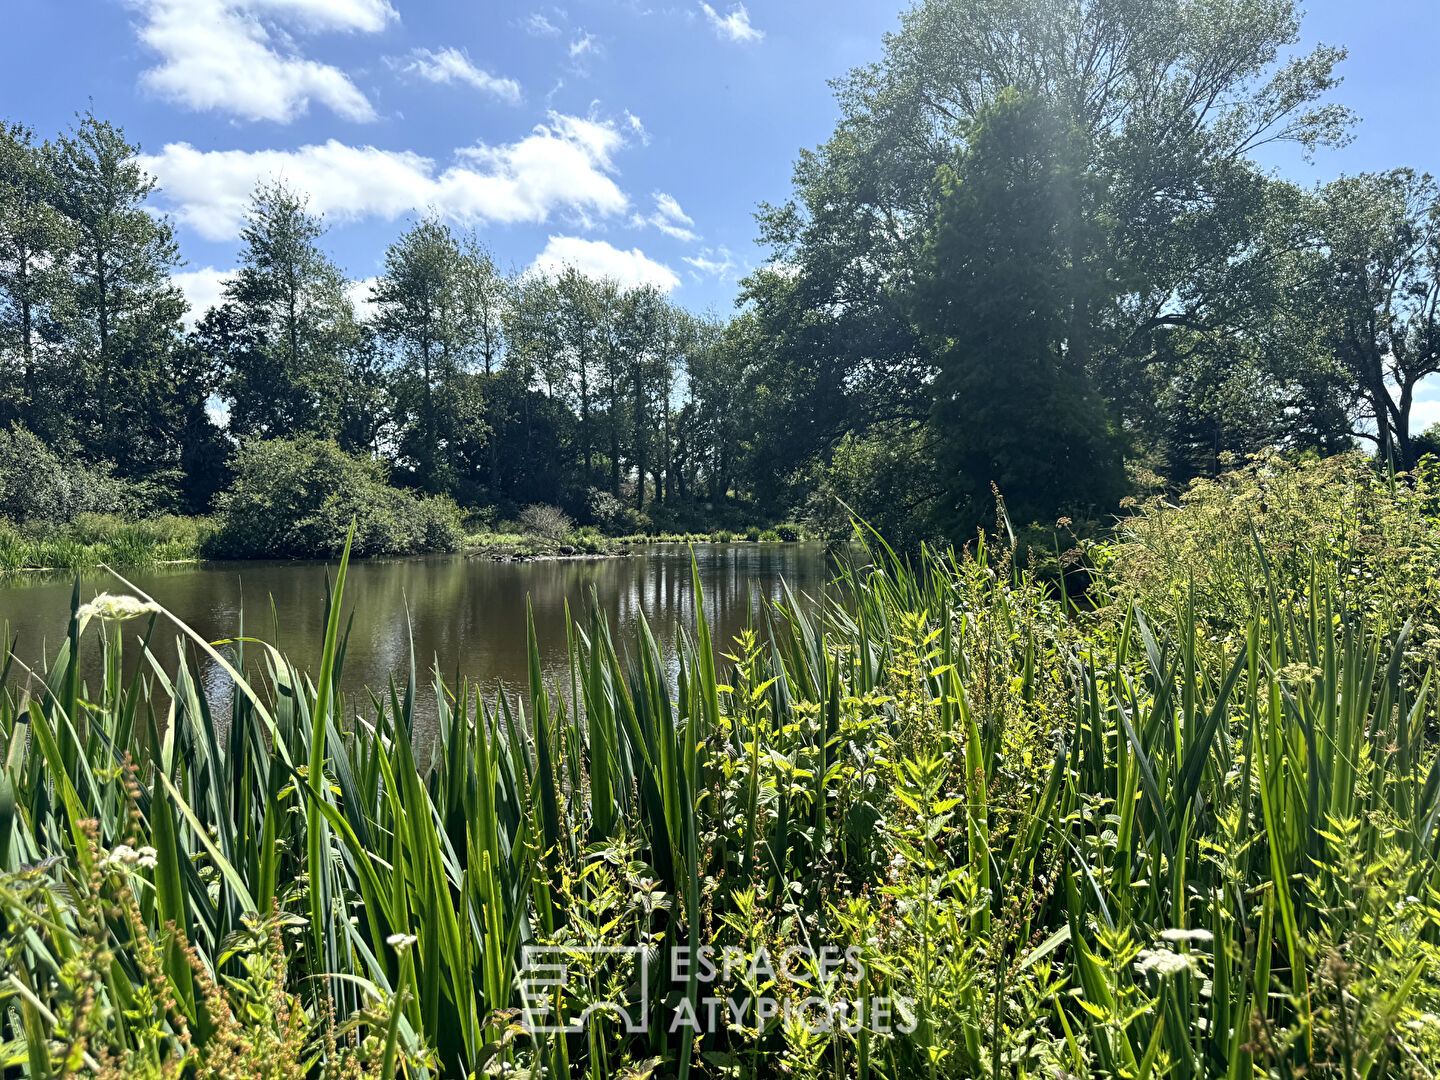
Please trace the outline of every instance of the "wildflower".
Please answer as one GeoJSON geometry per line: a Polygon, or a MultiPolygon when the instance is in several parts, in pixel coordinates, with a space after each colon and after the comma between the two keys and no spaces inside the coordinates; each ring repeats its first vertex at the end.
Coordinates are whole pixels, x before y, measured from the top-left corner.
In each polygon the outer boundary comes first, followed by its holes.
{"type": "Polygon", "coordinates": [[[88,603],[79,608],[78,617],[83,620],[93,617],[108,621],[125,621],[145,614],[158,613],[161,609],[159,605],[153,602],[143,602],[136,597],[125,594],[100,593],[88,603]]]}
{"type": "Polygon", "coordinates": [[[143,847],[138,851],[126,843],[121,843],[100,860],[99,865],[103,868],[120,868],[138,865],[151,869],[155,864],[156,850],[150,847],[143,847]]]}
{"type": "Polygon", "coordinates": [[[1161,936],[1165,941],[1175,943],[1185,942],[1208,943],[1213,941],[1214,936],[1211,931],[1203,929],[1188,929],[1170,928],[1162,931],[1161,936]]]}
{"type": "Polygon", "coordinates": [[[1143,973],[1153,972],[1163,977],[1186,971],[1195,971],[1195,960],[1191,955],[1175,953],[1167,949],[1156,949],[1154,950],[1142,950],[1138,955],[1138,961],[1135,966],[1138,972],[1143,973]]]}
{"type": "Polygon", "coordinates": [[[418,939],[415,935],[400,933],[391,934],[387,939],[387,944],[398,950],[405,949],[416,943],[418,939]]]}

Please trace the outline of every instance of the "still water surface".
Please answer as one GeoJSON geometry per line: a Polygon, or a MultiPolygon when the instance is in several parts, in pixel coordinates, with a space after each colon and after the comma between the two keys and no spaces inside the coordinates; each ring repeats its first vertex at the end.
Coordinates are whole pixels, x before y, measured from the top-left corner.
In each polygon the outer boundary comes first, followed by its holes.
{"type": "MultiPolygon", "coordinates": [[[[449,681],[458,671],[492,691],[499,682],[519,689],[528,683],[524,605],[533,604],[537,637],[547,676],[569,685],[566,658],[566,603],[576,616],[589,609],[592,593],[610,616],[617,649],[631,648],[640,618],[645,618],[668,656],[678,627],[693,632],[695,619],[688,547],[658,544],[628,558],[503,563],[459,556],[357,561],[350,566],[344,608],[355,613],[342,683],[353,705],[365,700],[364,687],[382,691],[393,672],[402,687],[409,662],[409,638],[412,633],[425,713],[433,713],[427,670],[437,662],[449,681]]],[[[214,562],[136,571],[125,576],[212,642],[231,637],[240,629],[242,608],[246,635],[271,641],[300,665],[316,671],[323,628],[324,562],[214,562]]],[[[819,544],[699,545],[694,550],[704,590],[706,615],[721,652],[760,607],[783,596],[783,581],[794,593],[818,598],[833,575],[833,560],[819,544]]],[[[73,579],[17,577],[0,582],[0,633],[6,625],[20,657],[31,664],[53,654],[64,638],[73,579]]],[[[228,699],[230,687],[224,673],[213,663],[200,666],[209,697],[216,705],[228,699]]],[[[82,601],[101,591],[124,591],[114,579],[94,572],[81,580],[82,601]]],[[[157,653],[170,665],[176,652],[165,626],[156,625],[157,653]]],[[[136,621],[124,624],[129,639],[145,625],[136,621]]],[[[420,716],[416,728],[427,729],[430,716],[420,716]]],[[[138,649],[127,647],[128,659],[134,662],[138,649]]]]}

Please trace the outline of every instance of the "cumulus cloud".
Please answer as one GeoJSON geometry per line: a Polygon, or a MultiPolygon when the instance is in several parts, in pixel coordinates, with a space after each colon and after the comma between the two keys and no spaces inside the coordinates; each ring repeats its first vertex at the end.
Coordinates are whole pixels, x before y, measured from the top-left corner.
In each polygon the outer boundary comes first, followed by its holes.
{"type": "Polygon", "coordinates": [[[171,274],[171,281],[180,288],[189,306],[184,321],[187,329],[193,329],[208,310],[223,301],[223,288],[230,274],[210,266],[197,269],[181,271],[171,274]]]}
{"type": "Polygon", "coordinates": [[[613,154],[624,145],[624,137],[613,123],[551,112],[548,121],[517,142],[497,145],[480,144],[455,151],[454,162],[442,169],[434,160],[415,153],[350,145],[333,140],[288,151],[202,151],[187,143],[167,144],[159,154],[142,156],[138,163],[158,179],[166,205],[178,220],[210,240],[235,238],[255,183],[276,176],[311,196],[311,208],[336,222],[373,217],[389,219],[429,208],[458,223],[542,223],[561,212],[585,223],[627,211],[630,202],[613,178],[613,154]]]}
{"type": "Polygon", "coordinates": [[[435,83],[450,85],[465,85],[513,103],[518,103],[521,98],[520,84],[511,78],[498,77],[476,67],[464,52],[451,46],[435,51],[423,48],[415,48],[404,61],[399,61],[403,71],[435,83]]]}
{"type": "Polygon", "coordinates": [[[699,238],[693,229],[694,221],[685,213],[676,199],[667,193],[656,191],[652,196],[655,206],[654,212],[647,216],[637,214],[632,217],[631,224],[635,227],[653,226],[663,233],[683,242],[693,242],[699,238]]]}
{"type": "Polygon", "coordinates": [[[713,277],[722,281],[733,278],[738,265],[730,251],[724,245],[714,249],[706,248],[696,255],[686,257],[682,260],[693,268],[692,273],[696,278],[713,277]]]}
{"type": "Polygon", "coordinates": [[[141,85],[162,98],[194,110],[226,112],[248,120],[265,120],[286,123],[307,112],[313,100],[349,120],[370,121],[377,115],[368,99],[339,68],[307,58],[295,49],[289,30],[300,32],[377,32],[398,15],[388,0],[128,0],[131,7],[142,15],[137,34],[145,45],[159,55],[159,63],[142,74],[141,85]]]}
{"type": "Polygon", "coordinates": [[[708,3],[702,2],[700,6],[711,26],[721,38],[735,42],[755,42],[764,38],[764,32],[752,26],[747,10],[743,3],[736,3],[726,15],[722,15],[708,3]]]}
{"type": "Polygon", "coordinates": [[[680,285],[680,279],[671,268],[644,255],[638,247],[628,251],[619,249],[607,242],[570,236],[551,235],[545,248],[531,264],[530,270],[557,273],[571,265],[590,277],[610,277],[626,287],[651,285],[667,293],[680,285]]]}

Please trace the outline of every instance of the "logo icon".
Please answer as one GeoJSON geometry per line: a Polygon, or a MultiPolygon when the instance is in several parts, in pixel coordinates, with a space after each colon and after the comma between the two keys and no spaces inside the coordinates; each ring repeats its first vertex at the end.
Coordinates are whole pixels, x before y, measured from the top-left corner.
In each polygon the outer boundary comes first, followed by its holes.
{"type": "Polygon", "coordinates": [[[522,1026],[531,1034],[572,1034],[582,1032],[591,1016],[607,1013],[620,1020],[627,1034],[645,1034],[648,1030],[647,1018],[650,1010],[650,974],[644,951],[640,946],[528,945],[523,948],[519,981],[522,1010],[522,1026]],[[601,970],[632,958],[639,998],[623,1002],[608,999],[589,1003],[572,1016],[566,1014],[568,1004],[575,999],[573,977],[601,970]]]}

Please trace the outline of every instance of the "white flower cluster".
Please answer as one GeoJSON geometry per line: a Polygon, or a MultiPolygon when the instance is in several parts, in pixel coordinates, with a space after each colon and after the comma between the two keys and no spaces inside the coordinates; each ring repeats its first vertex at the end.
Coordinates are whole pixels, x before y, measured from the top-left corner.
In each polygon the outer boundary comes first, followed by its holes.
{"type": "Polygon", "coordinates": [[[1198,943],[1207,944],[1213,941],[1214,936],[1211,931],[1203,929],[1189,929],[1169,928],[1161,931],[1161,936],[1165,941],[1173,943],[1198,943]]]}
{"type": "Polygon", "coordinates": [[[1167,949],[1146,950],[1140,952],[1135,966],[1137,971],[1143,973],[1153,972],[1163,977],[1186,971],[1196,971],[1195,958],[1187,954],[1176,953],[1167,949]]]}
{"type": "Polygon", "coordinates": [[[78,610],[78,617],[82,620],[93,617],[108,621],[123,621],[147,614],[161,612],[160,606],[153,602],[144,602],[133,596],[126,594],[101,593],[78,610]]]}
{"type": "Polygon", "coordinates": [[[138,867],[142,869],[154,869],[157,864],[157,850],[149,846],[142,846],[138,850],[123,842],[101,859],[99,864],[101,868],[119,868],[138,867]]]}
{"type": "MultiPolygon", "coordinates": [[[[1171,948],[1143,949],[1138,955],[1135,967],[1140,974],[1153,972],[1163,977],[1186,971],[1200,973],[1197,957],[1187,952],[1176,952],[1171,948]]],[[[1214,941],[1214,933],[1205,929],[1166,928],[1159,936],[1168,945],[1208,944],[1214,941]]]]}

